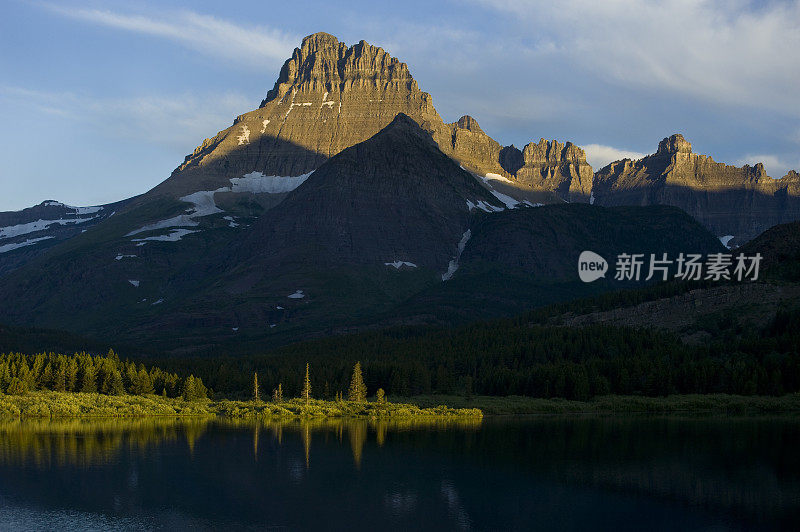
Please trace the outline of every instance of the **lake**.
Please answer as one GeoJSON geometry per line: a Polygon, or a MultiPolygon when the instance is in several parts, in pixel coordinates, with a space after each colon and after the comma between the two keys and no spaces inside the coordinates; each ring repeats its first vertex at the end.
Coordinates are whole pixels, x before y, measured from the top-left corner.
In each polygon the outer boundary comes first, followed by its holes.
{"type": "Polygon", "coordinates": [[[197,419],[90,420],[0,422],[0,529],[84,530],[181,529],[334,530],[517,530],[546,529],[681,530],[796,529],[800,523],[800,424],[796,417],[596,416],[488,417],[481,421],[375,422],[348,420],[258,423],[197,419]]]}

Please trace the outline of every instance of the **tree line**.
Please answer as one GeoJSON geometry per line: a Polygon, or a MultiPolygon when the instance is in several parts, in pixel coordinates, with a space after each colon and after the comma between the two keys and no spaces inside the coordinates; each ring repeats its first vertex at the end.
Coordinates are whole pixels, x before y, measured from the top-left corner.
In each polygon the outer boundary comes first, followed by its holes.
{"type": "Polygon", "coordinates": [[[0,393],[17,395],[36,390],[47,390],[67,392],[94,392],[110,395],[140,395],[157,394],[167,397],[179,397],[192,401],[206,399],[208,391],[201,378],[192,374],[182,377],[154,366],[148,369],[141,363],[137,364],[129,360],[123,360],[112,350],[105,355],[97,356],[85,353],[77,353],[70,356],[52,353],[29,355],[18,353],[0,354],[0,393]]]}
{"type": "Polygon", "coordinates": [[[310,361],[315,369],[310,381],[318,397],[335,398],[349,389],[353,361],[360,360],[366,387],[372,390],[382,387],[391,395],[447,394],[516,395],[549,398],[585,399],[606,394],[657,396],[693,393],[717,393],[773,395],[800,392],[800,311],[781,311],[765,329],[718,334],[718,340],[706,345],[687,345],[672,333],[604,325],[580,327],[553,327],[513,319],[484,322],[456,329],[405,328],[384,330],[299,343],[274,350],[269,355],[246,357],[216,357],[164,360],[159,363],[171,371],[199,374],[213,389],[228,396],[247,396],[254,371],[264,382],[281,383],[285,394],[300,395],[305,383],[304,361],[310,361]]]}
{"type": "MultiPolygon", "coordinates": [[[[451,394],[514,395],[548,398],[586,399],[605,394],[658,396],[693,393],[717,393],[773,395],[800,392],[800,310],[783,310],[762,330],[716,331],[717,340],[707,345],[689,346],[672,333],[603,325],[580,327],[557,327],[517,318],[484,322],[453,329],[415,328],[387,329],[293,344],[260,356],[160,359],[157,367],[121,360],[112,352],[105,356],[44,354],[29,356],[18,354],[0,355],[0,392],[43,389],[70,391],[97,391],[101,393],[163,394],[169,397],[206,397],[208,385],[219,397],[251,399],[262,385],[278,402],[287,397],[311,397],[337,399],[366,396],[368,390],[379,390],[391,395],[451,394]],[[356,368],[361,381],[355,379],[356,368]]],[[[709,329],[725,325],[710,323],[709,329]]]]}

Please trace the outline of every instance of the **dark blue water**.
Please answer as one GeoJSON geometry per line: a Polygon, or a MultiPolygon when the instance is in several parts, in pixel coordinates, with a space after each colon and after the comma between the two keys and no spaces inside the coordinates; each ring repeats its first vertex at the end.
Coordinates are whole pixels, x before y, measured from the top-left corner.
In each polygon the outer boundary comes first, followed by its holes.
{"type": "Polygon", "coordinates": [[[35,422],[0,423],[0,529],[81,530],[180,529],[377,530],[526,530],[537,529],[680,530],[797,529],[800,522],[800,420],[788,417],[757,418],[697,417],[596,416],[586,417],[488,418],[479,423],[383,424],[353,421],[259,424],[174,420],[35,422]]]}

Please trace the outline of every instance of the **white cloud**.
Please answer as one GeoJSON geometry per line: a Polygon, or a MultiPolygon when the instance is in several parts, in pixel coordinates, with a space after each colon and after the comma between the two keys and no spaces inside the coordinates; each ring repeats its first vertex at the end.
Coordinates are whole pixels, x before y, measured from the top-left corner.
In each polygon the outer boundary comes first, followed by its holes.
{"type": "Polygon", "coordinates": [[[800,13],[800,1],[772,2],[756,7],[739,0],[667,0],[660,2],[645,0],[565,0],[561,2],[538,2],[530,0],[475,0],[481,4],[514,17],[531,34],[541,33],[551,36],[563,58],[614,83],[627,87],[637,86],[689,95],[707,102],[772,109],[795,116],[800,116],[800,13]]]}
{"type": "Polygon", "coordinates": [[[162,12],[150,16],[96,9],[65,7],[53,4],[42,4],[49,10],[59,15],[92,24],[168,39],[205,54],[246,64],[258,68],[266,65],[273,66],[282,64],[300,40],[297,36],[262,26],[244,27],[223,19],[190,11],[162,12]]]}
{"type": "Polygon", "coordinates": [[[746,164],[753,166],[759,162],[763,164],[768,175],[773,178],[780,178],[786,175],[789,170],[800,170],[800,160],[796,159],[792,160],[779,155],[771,154],[748,154],[736,161],[736,164],[740,166],[746,164]]]}
{"type": "Polygon", "coordinates": [[[646,154],[629,150],[625,150],[598,144],[591,144],[582,146],[586,154],[587,161],[592,167],[596,171],[604,167],[614,161],[625,159],[637,160],[645,156],[646,154]]]}
{"type": "Polygon", "coordinates": [[[252,99],[236,93],[181,94],[162,96],[140,96],[128,98],[101,98],[67,92],[62,93],[33,90],[22,87],[0,86],[0,99],[7,99],[16,107],[28,107],[36,111],[66,119],[89,123],[97,128],[98,134],[150,143],[167,144],[184,150],[197,145],[204,139],[231,125],[236,116],[248,111],[254,106],[252,99]]]}

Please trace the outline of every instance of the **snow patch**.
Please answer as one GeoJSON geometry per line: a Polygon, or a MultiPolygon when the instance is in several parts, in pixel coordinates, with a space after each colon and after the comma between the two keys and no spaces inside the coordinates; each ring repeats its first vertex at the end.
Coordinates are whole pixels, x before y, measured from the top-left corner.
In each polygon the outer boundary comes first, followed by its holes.
{"type": "Polygon", "coordinates": [[[510,196],[494,190],[489,191],[498,199],[505,204],[507,208],[512,209],[519,205],[520,202],[510,196]]]}
{"type": "Polygon", "coordinates": [[[53,236],[46,236],[42,237],[33,239],[29,239],[22,242],[8,244],[4,245],[0,245],[0,254],[5,253],[9,251],[23,247],[32,245],[41,241],[54,238],[53,236]]]}
{"type": "Polygon", "coordinates": [[[30,233],[44,230],[55,224],[64,226],[70,224],[81,224],[93,220],[97,216],[85,218],[73,218],[53,220],[47,220],[41,219],[31,222],[10,226],[0,228],[0,239],[14,237],[30,233]]]}
{"type": "Polygon", "coordinates": [[[265,119],[262,123],[262,128],[260,132],[261,134],[265,133],[267,125],[271,122],[270,121],[269,119],[265,119]]]}
{"type": "Polygon", "coordinates": [[[164,300],[163,298],[159,298],[159,299],[151,304],[152,305],[158,305],[164,302],[164,300]]]}
{"type": "Polygon", "coordinates": [[[150,224],[146,225],[127,234],[124,236],[132,236],[144,232],[175,227],[193,227],[199,225],[196,221],[192,220],[193,215],[178,215],[178,216],[150,224]]]}
{"type": "MultiPolygon", "coordinates": [[[[476,176],[486,185],[490,192],[506,206],[506,208],[512,209],[518,206],[520,202],[512,197],[495,190],[490,181],[497,181],[512,184],[512,181],[498,174],[492,173],[487,173],[484,177],[476,176]]],[[[494,212],[498,212],[496,209],[494,212]]]]}
{"type": "Polygon", "coordinates": [[[234,327],[233,326],[232,331],[237,332],[239,329],[239,327],[234,327]]]}
{"type": "Polygon", "coordinates": [[[122,254],[118,254],[115,258],[116,261],[119,261],[125,258],[135,258],[138,256],[136,255],[129,254],[129,255],[122,254]]]}
{"type": "MultiPolygon", "coordinates": [[[[292,191],[305,181],[311,174],[311,172],[298,176],[267,176],[259,172],[252,172],[240,178],[230,178],[231,187],[222,187],[215,190],[198,191],[180,198],[180,200],[192,204],[191,211],[165,220],[149,224],[130,232],[125,236],[132,236],[144,232],[179,227],[195,227],[199,225],[198,218],[224,212],[215,204],[214,195],[219,192],[249,193],[286,193],[292,191]]],[[[171,235],[132,240],[138,242],[145,240],[176,241],[182,236],[197,231],[185,231],[177,236],[174,230],[171,235]]],[[[224,218],[229,221],[229,227],[238,227],[230,216],[224,218]]]]}
{"type": "Polygon", "coordinates": [[[272,193],[271,194],[291,192],[307,180],[311,172],[297,176],[268,176],[260,172],[255,171],[245,175],[241,178],[230,178],[232,192],[272,193]]]}
{"type": "Polygon", "coordinates": [[[500,181],[511,184],[513,182],[505,177],[501,175],[494,173],[488,173],[481,179],[489,185],[488,181],[493,180],[500,181]]]}
{"type": "Polygon", "coordinates": [[[323,96],[323,100],[320,106],[320,110],[323,106],[327,105],[330,110],[333,106],[336,102],[332,100],[329,101],[327,100],[328,92],[325,92],[323,96]]]}
{"type": "Polygon", "coordinates": [[[285,309],[281,306],[277,306],[276,309],[279,310],[283,310],[285,309]]]}
{"type": "Polygon", "coordinates": [[[139,288],[140,282],[139,280],[128,280],[129,283],[135,287],[139,288]]]}
{"type": "Polygon", "coordinates": [[[176,229],[165,235],[152,236],[139,239],[132,239],[133,242],[139,242],[138,246],[144,245],[147,241],[152,241],[175,242],[180,240],[186,235],[199,232],[185,229],[176,229]]]}
{"type": "Polygon", "coordinates": [[[486,212],[499,212],[504,210],[504,208],[491,205],[482,200],[478,200],[476,205],[471,202],[472,201],[467,200],[467,205],[469,210],[478,209],[482,210],[486,212]]]}
{"type": "Polygon", "coordinates": [[[293,299],[301,299],[305,297],[303,290],[298,290],[292,294],[291,294],[286,297],[293,299]]]}
{"type": "Polygon", "coordinates": [[[464,232],[461,239],[458,244],[457,253],[453,260],[449,261],[448,270],[442,276],[442,281],[446,281],[452,278],[453,275],[457,270],[459,266],[459,260],[462,253],[468,241],[471,237],[471,230],[468,230],[464,232]]]}
{"type": "Polygon", "coordinates": [[[100,206],[88,207],[79,207],[67,206],[71,209],[75,209],[77,215],[81,215],[94,214],[104,209],[100,206]]]}
{"type": "Polygon", "coordinates": [[[246,124],[241,126],[241,135],[237,136],[238,145],[249,144],[249,139],[250,131],[246,124]]]}
{"type": "Polygon", "coordinates": [[[589,203],[591,205],[593,205],[595,201],[595,196],[594,198],[593,189],[590,194],[589,203]]]}
{"type": "Polygon", "coordinates": [[[224,212],[216,206],[214,199],[214,193],[219,192],[226,191],[226,188],[221,188],[214,191],[199,191],[180,198],[181,201],[192,203],[194,211],[189,215],[192,218],[202,217],[222,212],[224,212]]]}
{"type": "Polygon", "coordinates": [[[418,266],[415,264],[410,262],[395,260],[397,261],[384,263],[387,266],[392,266],[397,269],[399,270],[401,267],[405,266],[413,268],[415,268],[418,266]]]}
{"type": "Polygon", "coordinates": [[[719,239],[723,246],[724,246],[728,249],[731,249],[731,246],[729,245],[730,241],[734,238],[734,235],[727,235],[723,236],[720,236],[719,239]]]}

